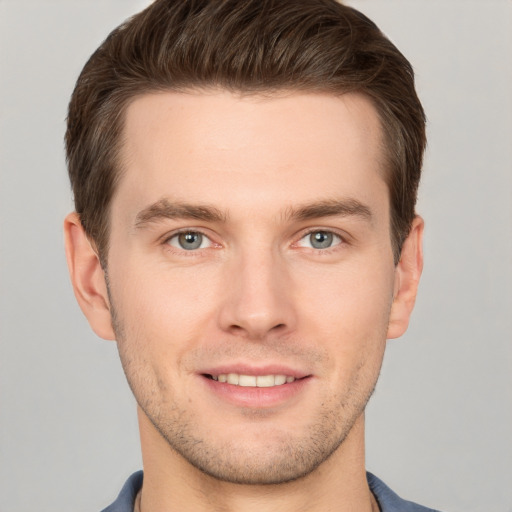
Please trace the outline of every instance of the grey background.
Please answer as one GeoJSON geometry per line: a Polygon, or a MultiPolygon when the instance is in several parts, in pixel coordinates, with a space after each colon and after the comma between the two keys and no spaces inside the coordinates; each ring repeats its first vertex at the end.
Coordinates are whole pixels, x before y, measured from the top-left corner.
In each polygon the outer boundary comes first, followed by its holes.
{"type": "MultiPolygon", "coordinates": [[[[349,2],[373,18],[415,65],[419,90],[429,117],[429,145],[419,207],[426,220],[426,268],[410,331],[400,340],[390,341],[379,386],[368,410],[368,468],[407,498],[452,512],[512,511],[512,63],[512,3],[507,0],[356,0],[349,2]]],[[[67,102],[75,80],[86,59],[113,27],[149,3],[142,0],[0,0],[0,511],[98,511],[114,498],[128,474],[141,466],[134,402],[123,377],[114,343],[97,339],[80,313],[68,281],[62,242],[62,218],[72,207],[64,162],[62,141],[67,102]]]]}

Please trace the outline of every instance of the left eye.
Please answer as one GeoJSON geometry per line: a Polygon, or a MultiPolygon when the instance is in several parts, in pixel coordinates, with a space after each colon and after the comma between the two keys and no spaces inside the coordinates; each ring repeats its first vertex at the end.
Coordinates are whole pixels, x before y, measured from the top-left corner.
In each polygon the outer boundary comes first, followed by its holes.
{"type": "Polygon", "coordinates": [[[173,247],[189,251],[206,248],[211,246],[211,242],[206,236],[199,232],[191,231],[182,232],[175,235],[168,239],[167,243],[173,247]]]}
{"type": "Polygon", "coordinates": [[[299,245],[303,247],[307,247],[317,249],[327,249],[339,244],[343,241],[339,236],[329,231],[324,231],[320,230],[318,231],[314,231],[309,233],[300,240],[299,245]]]}

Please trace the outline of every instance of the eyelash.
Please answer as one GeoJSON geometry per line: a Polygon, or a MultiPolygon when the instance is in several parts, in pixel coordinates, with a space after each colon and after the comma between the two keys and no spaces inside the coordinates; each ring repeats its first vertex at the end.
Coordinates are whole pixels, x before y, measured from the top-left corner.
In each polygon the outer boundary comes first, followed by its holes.
{"type": "MultiPolygon", "coordinates": [[[[221,244],[214,242],[211,237],[201,229],[186,228],[172,233],[162,238],[162,244],[167,250],[183,256],[199,256],[205,249],[220,248],[221,244]],[[212,244],[208,247],[187,250],[182,248],[173,247],[170,243],[172,239],[186,233],[198,234],[204,237],[212,244]]],[[[326,255],[340,249],[340,246],[344,246],[348,244],[347,238],[336,230],[316,227],[309,229],[301,234],[297,241],[291,244],[292,247],[300,247],[318,254],[326,255]],[[321,232],[332,235],[340,240],[333,246],[323,248],[305,247],[299,245],[301,241],[312,234],[321,232]]]]}
{"type": "Polygon", "coordinates": [[[339,242],[329,247],[325,248],[303,247],[305,249],[312,251],[316,254],[321,254],[326,255],[330,253],[340,249],[340,247],[348,244],[346,236],[342,234],[336,230],[329,228],[313,227],[302,233],[298,240],[291,245],[295,246],[299,246],[299,243],[307,237],[315,233],[323,233],[332,235],[340,240],[339,242]]]}
{"type": "Polygon", "coordinates": [[[164,236],[161,243],[167,250],[173,252],[182,256],[187,256],[191,257],[200,255],[200,251],[204,251],[206,249],[216,248],[220,247],[220,244],[215,243],[210,236],[200,229],[187,228],[176,231],[171,234],[164,236]],[[189,234],[198,234],[207,239],[210,243],[209,247],[194,249],[196,250],[189,250],[182,248],[173,247],[170,243],[171,239],[178,237],[183,234],[189,234]]]}

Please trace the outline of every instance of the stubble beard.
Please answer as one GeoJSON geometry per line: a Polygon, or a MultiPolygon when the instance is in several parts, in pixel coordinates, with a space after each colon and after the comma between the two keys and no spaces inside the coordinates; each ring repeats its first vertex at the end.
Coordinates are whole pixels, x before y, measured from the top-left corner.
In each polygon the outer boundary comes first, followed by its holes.
{"type": "Polygon", "coordinates": [[[315,424],[308,428],[305,435],[298,437],[289,432],[270,432],[268,436],[264,434],[254,441],[253,446],[240,445],[236,439],[220,442],[216,439],[200,437],[193,421],[186,411],[177,408],[163,415],[162,411],[140,402],[141,409],[172,450],[201,472],[218,480],[235,484],[252,485],[272,485],[288,483],[308,476],[332,455],[343,443],[360,414],[356,413],[352,414],[341,423],[339,416],[323,411],[315,424]],[[271,439],[262,443],[262,438],[271,439]]]}
{"type": "Polygon", "coordinates": [[[224,482],[247,485],[272,485],[288,483],[305,477],[310,474],[338,450],[363,412],[377,382],[378,372],[370,386],[363,386],[360,378],[354,383],[348,396],[336,396],[321,404],[315,423],[311,423],[299,438],[294,432],[270,430],[271,436],[263,432],[251,447],[241,446],[234,438],[221,442],[204,435],[190,411],[179,407],[178,402],[167,403],[160,398],[164,396],[173,397],[173,391],[156,377],[148,377],[149,369],[129,355],[126,349],[125,329],[114,307],[109,290],[112,324],[116,337],[121,363],[129,385],[140,408],[171,449],[203,474],[224,482]]]}
{"type": "MultiPolygon", "coordinates": [[[[293,432],[271,430],[262,432],[251,446],[240,444],[237,438],[220,441],[210,436],[202,435],[204,431],[197,428],[197,423],[189,412],[176,406],[155,404],[151,399],[147,399],[148,393],[139,388],[140,378],[131,378],[127,379],[141,409],[171,449],[202,473],[218,480],[235,484],[252,485],[272,485],[288,483],[308,476],[340,448],[363,411],[374,389],[359,401],[360,405],[357,409],[342,402],[331,406],[325,404],[317,418],[315,423],[308,427],[302,437],[295,436],[293,432]],[[331,412],[337,408],[342,412],[331,412]]],[[[126,367],[125,374],[133,376],[132,369],[126,367]]]]}

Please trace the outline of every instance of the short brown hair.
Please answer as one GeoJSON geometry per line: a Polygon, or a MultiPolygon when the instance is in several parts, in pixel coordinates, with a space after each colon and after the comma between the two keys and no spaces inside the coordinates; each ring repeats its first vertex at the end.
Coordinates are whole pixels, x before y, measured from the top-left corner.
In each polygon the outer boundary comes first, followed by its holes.
{"type": "Polygon", "coordinates": [[[414,74],[410,63],[366,16],[333,0],[156,0],[153,4],[115,29],[89,59],[79,77],[70,102],[66,138],[67,160],[76,208],[86,232],[96,245],[102,264],[106,264],[109,234],[109,205],[121,171],[118,158],[122,143],[123,118],[127,105],[135,96],[154,91],[199,89],[212,87],[247,93],[269,93],[280,90],[329,92],[338,95],[347,92],[361,92],[373,101],[382,123],[388,168],[385,173],[390,196],[392,243],[396,262],[415,215],[415,206],[425,144],[425,116],[414,86],[414,74]]]}

